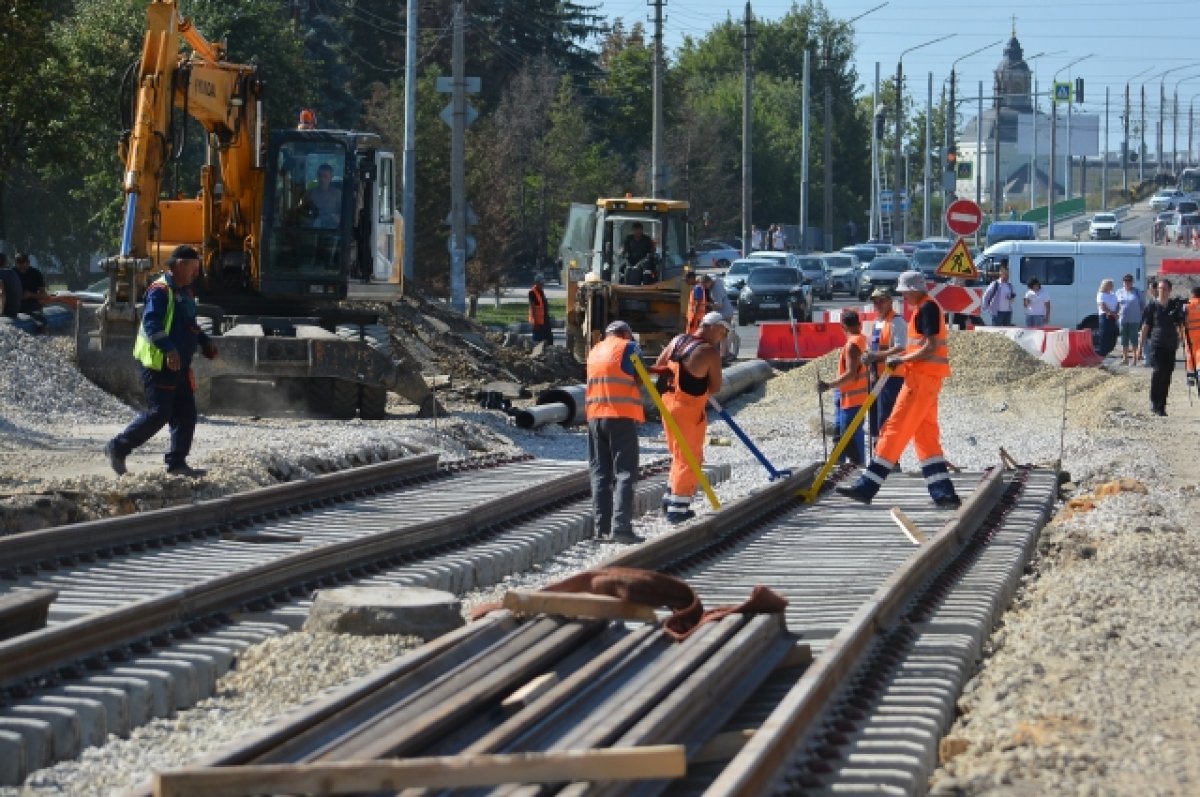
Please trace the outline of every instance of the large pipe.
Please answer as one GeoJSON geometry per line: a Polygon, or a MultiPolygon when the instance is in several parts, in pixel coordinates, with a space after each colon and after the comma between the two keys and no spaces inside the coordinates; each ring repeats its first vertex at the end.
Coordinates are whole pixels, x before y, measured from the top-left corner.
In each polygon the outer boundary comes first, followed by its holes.
{"type": "MultiPolygon", "coordinates": [[[[551,388],[541,393],[537,398],[535,407],[517,411],[513,415],[516,425],[523,429],[531,429],[552,423],[559,423],[565,426],[581,425],[586,421],[586,385],[551,388]]],[[[774,370],[765,360],[748,360],[723,370],[723,387],[715,397],[718,403],[725,403],[734,397],[754,388],[772,377],[774,370]]]]}

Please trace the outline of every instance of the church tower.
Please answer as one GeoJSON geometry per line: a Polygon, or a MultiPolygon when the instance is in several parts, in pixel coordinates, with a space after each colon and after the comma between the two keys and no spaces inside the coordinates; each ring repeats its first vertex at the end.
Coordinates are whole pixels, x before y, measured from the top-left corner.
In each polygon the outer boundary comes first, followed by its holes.
{"type": "Polygon", "coordinates": [[[1016,37],[1015,29],[1004,51],[1002,59],[994,72],[996,97],[993,107],[1011,109],[1019,114],[1031,113],[1031,72],[1023,57],[1023,50],[1016,37]]]}

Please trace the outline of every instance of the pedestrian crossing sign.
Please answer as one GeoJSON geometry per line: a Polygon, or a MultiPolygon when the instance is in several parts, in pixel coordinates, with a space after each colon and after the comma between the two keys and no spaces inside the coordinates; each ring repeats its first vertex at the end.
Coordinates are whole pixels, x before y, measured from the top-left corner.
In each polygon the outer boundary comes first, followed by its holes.
{"type": "Polygon", "coordinates": [[[973,279],[978,277],[978,272],[964,239],[960,238],[949,251],[936,270],[934,274],[949,278],[956,278],[973,279]]]}
{"type": "Polygon", "coordinates": [[[1055,82],[1053,85],[1053,98],[1055,103],[1071,102],[1071,84],[1068,82],[1055,82]]]}

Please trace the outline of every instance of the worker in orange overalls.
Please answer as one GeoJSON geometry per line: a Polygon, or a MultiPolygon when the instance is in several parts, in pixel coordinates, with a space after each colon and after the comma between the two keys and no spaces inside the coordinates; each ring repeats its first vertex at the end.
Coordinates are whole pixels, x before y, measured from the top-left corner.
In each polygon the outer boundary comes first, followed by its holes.
{"type": "MultiPolygon", "coordinates": [[[[851,422],[868,395],[868,374],[864,359],[868,346],[866,337],[862,334],[860,318],[856,310],[842,310],[841,323],[847,339],[840,352],[838,364],[838,376],[832,382],[818,381],[818,389],[823,392],[834,387],[839,388],[840,402],[835,415],[839,438],[846,435],[851,422]]],[[[854,430],[851,440],[844,453],[845,458],[853,464],[860,466],[864,463],[864,440],[863,423],[854,430]]]]}
{"type": "Polygon", "coordinates": [[[940,306],[928,296],[925,277],[921,271],[907,271],[899,277],[897,289],[912,308],[905,354],[888,359],[888,365],[903,364],[905,368],[905,381],[891,416],[881,431],[871,462],[854,484],[835,488],[839,494],[868,505],[912,441],[931,498],[938,507],[957,508],[961,503],[950,477],[941,446],[938,419],[938,399],[944,379],[950,375],[947,326],[940,306]]]}
{"type": "Polygon", "coordinates": [[[693,336],[697,334],[703,317],[712,309],[710,297],[704,287],[697,279],[695,272],[689,271],[684,275],[688,294],[688,304],[686,322],[686,333],[693,336]]]}
{"type": "MultiPolygon", "coordinates": [[[[675,337],[661,353],[651,371],[657,374],[670,374],[671,384],[663,393],[663,401],[696,459],[702,465],[707,425],[706,405],[709,397],[720,390],[722,382],[722,365],[719,351],[721,342],[732,328],[719,312],[712,311],[702,317],[695,335],[686,333],[675,337]]],[[[667,441],[673,459],[669,476],[669,495],[663,499],[663,507],[668,523],[678,523],[695,516],[690,506],[697,487],[697,479],[683,455],[680,444],[668,426],[667,441]]]]}
{"type": "Polygon", "coordinates": [[[544,277],[540,272],[534,275],[534,283],[528,294],[529,309],[528,314],[528,319],[532,329],[531,341],[535,344],[544,341],[549,344],[553,342],[547,303],[544,288],[544,277]]]}
{"type": "Polygon", "coordinates": [[[1200,374],[1197,373],[1200,368],[1200,286],[1192,287],[1191,294],[1186,310],[1185,326],[1186,340],[1186,370],[1187,382],[1189,389],[1195,386],[1200,380],[1200,374]]]}
{"type": "MultiPolygon", "coordinates": [[[[881,364],[891,357],[901,355],[905,351],[907,338],[907,325],[903,318],[895,312],[892,294],[889,288],[881,287],[872,291],[871,298],[877,316],[864,360],[871,369],[871,378],[877,381],[883,369],[881,364]]],[[[873,437],[877,437],[892,412],[904,381],[904,366],[897,366],[879,392],[870,410],[870,429],[873,437]]]]}

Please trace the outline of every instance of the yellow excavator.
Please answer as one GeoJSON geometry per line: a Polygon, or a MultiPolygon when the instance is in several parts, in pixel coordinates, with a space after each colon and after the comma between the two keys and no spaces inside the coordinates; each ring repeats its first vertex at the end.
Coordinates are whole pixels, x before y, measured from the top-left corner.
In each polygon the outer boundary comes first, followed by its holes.
{"type": "Polygon", "coordinates": [[[402,228],[397,212],[394,157],[373,133],[317,129],[267,130],[263,110],[264,83],[256,66],[228,63],[223,46],[207,40],[177,9],[174,0],[150,0],[141,56],[133,75],[131,128],[121,143],[125,208],[120,252],[101,261],[110,278],[106,302],[97,310],[81,311],[76,336],[80,369],[99,385],[121,396],[139,392],[130,355],[139,322],[143,293],[175,247],[186,243],[201,252],[202,270],[197,286],[201,324],[218,337],[220,358],[196,362],[197,400],[201,407],[248,386],[259,407],[273,398],[292,407],[301,402],[317,413],[370,419],[383,418],[389,389],[403,395],[427,413],[436,409],[426,384],[369,301],[352,301],[351,286],[369,282],[376,302],[398,297],[402,228]],[[206,157],[195,198],[162,197],[166,169],[184,148],[185,117],[195,120],[205,133],[206,157]]]}
{"type": "Polygon", "coordinates": [[[688,207],[687,201],[627,196],[596,199],[595,205],[571,204],[560,252],[567,305],[566,331],[568,347],[581,362],[612,319],[629,323],[643,348],[652,354],[684,330],[687,298],[683,286],[685,273],[694,254],[689,246],[688,207]],[[636,225],[654,243],[649,255],[632,263],[628,243],[636,225]]]}

